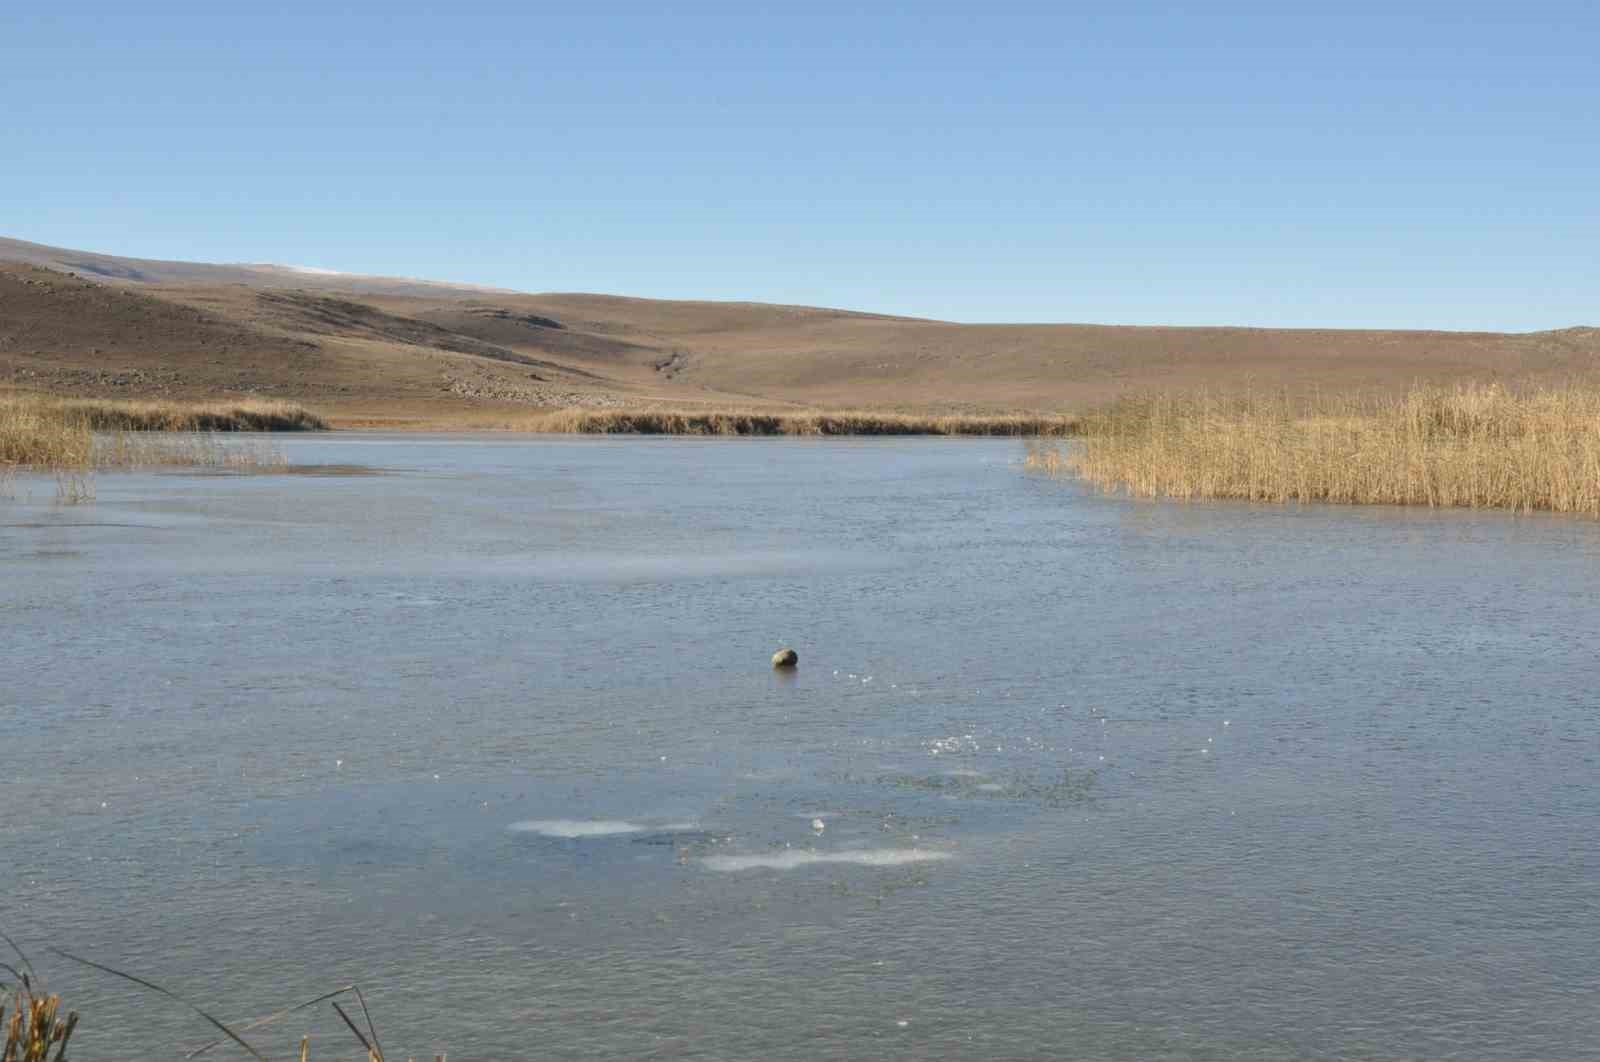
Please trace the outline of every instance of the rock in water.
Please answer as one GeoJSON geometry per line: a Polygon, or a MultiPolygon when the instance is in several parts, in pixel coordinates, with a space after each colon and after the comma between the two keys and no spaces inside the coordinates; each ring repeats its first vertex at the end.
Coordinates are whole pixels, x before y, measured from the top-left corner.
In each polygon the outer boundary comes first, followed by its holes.
{"type": "Polygon", "coordinates": [[[798,662],[798,654],[792,648],[782,648],[773,654],[772,661],[772,666],[777,669],[791,669],[796,667],[798,662]]]}

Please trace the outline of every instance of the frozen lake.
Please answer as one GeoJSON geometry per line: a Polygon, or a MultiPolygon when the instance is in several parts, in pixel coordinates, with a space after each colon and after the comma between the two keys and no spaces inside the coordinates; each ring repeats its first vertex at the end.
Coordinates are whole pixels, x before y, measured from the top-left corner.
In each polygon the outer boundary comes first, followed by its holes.
{"type": "MultiPolygon", "coordinates": [[[[1383,509],[1158,504],[1120,500],[1022,472],[1017,441],[596,439],[355,435],[276,439],[295,464],[371,466],[372,475],[101,474],[93,505],[56,507],[50,483],[19,482],[25,497],[0,505],[0,924],[83,1014],[73,1058],[170,1058],[209,1039],[205,1024],[176,1004],[49,955],[51,944],[163,983],[223,1018],[245,1020],[354,980],[364,987],[390,1058],[448,1050],[452,1058],[1595,1058],[1600,1040],[1600,783],[1600,526],[1579,519],[1383,509]],[[767,667],[780,644],[801,652],[794,676],[767,667]]],[[[274,1058],[313,1032],[315,1059],[357,1056],[336,1015],[318,1008],[255,1039],[274,1058]]]]}

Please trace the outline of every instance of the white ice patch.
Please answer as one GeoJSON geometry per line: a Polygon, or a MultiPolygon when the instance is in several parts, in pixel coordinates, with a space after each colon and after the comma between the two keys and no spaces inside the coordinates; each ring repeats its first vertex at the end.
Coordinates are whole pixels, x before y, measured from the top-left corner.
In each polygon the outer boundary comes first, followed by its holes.
{"type": "Polygon", "coordinates": [[[567,839],[612,836],[633,833],[658,833],[691,830],[698,828],[694,823],[641,824],[625,820],[579,820],[553,819],[549,820],[530,820],[513,823],[506,828],[512,832],[534,833],[542,836],[567,839]]]}
{"type": "Polygon", "coordinates": [[[707,869],[722,872],[734,872],[752,869],[788,870],[819,863],[838,863],[868,866],[897,866],[921,862],[947,860],[951,853],[924,849],[875,849],[823,852],[795,849],[788,849],[769,853],[746,855],[719,855],[706,857],[701,861],[707,869]]]}

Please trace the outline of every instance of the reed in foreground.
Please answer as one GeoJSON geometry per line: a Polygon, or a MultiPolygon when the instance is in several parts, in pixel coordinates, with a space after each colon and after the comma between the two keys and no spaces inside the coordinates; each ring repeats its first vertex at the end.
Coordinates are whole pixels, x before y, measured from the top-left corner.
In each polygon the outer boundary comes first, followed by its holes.
{"type": "Polygon", "coordinates": [[[1578,385],[1519,389],[1490,384],[1447,388],[1420,385],[1401,395],[1292,397],[1255,394],[1228,396],[1202,393],[1128,398],[1084,416],[1079,440],[1069,445],[1031,446],[1027,466],[1047,472],[1075,474],[1105,489],[1142,497],[1230,499],[1281,503],[1296,501],[1542,510],[1600,516],[1600,388],[1578,385]]]}
{"type": "Polygon", "coordinates": [[[837,412],[803,411],[763,412],[732,410],[680,411],[576,408],[535,415],[506,425],[513,430],[554,433],[740,436],[940,435],[945,436],[1065,436],[1073,433],[1074,421],[1065,417],[1028,415],[927,415],[842,411],[837,412]]]}
{"type": "Polygon", "coordinates": [[[80,1017],[76,1011],[68,1012],[65,1018],[60,1017],[60,996],[43,992],[36,983],[37,976],[28,957],[10,937],[0,931],[0,939],[10,950],[16,964],[0,959],[0,1055],[0,1062],[66,1062],[66,1049],[80,1017]],[[11,1002],[10,1019],[6,1019],[8,995],[11,1002]]]}
{"type": "Polygon", "coordinates": [[[5,1033],[0,1048],[0,1062],[65,1062],[67,1045],[78,1021],[78,1012],[69,1012],[64,1019],[59,1016],[61,1001],[59,996],[35,994],[24,978],[15,991],[10,1019],[6,1020],[5,1000],[0,997],[0,1029],[5,1033]]]}
{"type": "MultiPolygon", "coordinates": [[[[361,987],[350,983],[247,1023],[228,1025],[185,997],[143,977],[52,947],[50,953],[80,966],[121,979],[182,1006],[194,1013],[220,1035],[185,1053],[184,1058],[196,1058],[223,1047],[236,1047],[259,1062],[267,1062],[267,1056],[242,1034],[257,1032],[292,1015],[304,1015],[326,1002],[364,1051],[365,1062],[386,1062],[386,1056],[361,987]]],[[[0,960],[0,990],[9,991],[11,987],[3,979],[7,974],[16,983],[15,1010],[8,1024],[4,1019],[4,995],[0,991],[0,1030],[6,1033],[0,1047],[0,1062],[66,1062],[66,1048],[80,1017],[77,1011],[70,1012],[64,1019],[59,1018],[60,997],[43,993],[38,987],[38,975],[28,957],[10,937],[0,931],[0,940],[9,947],[19,965],[0,960]]],[[[311,1059],[311,1036],[301,1037],[296,1057],[303,1062],[311,1059]]],[[[446,1054],[434,1054],[434,1062],[447,1062],[446,1054]]]]}

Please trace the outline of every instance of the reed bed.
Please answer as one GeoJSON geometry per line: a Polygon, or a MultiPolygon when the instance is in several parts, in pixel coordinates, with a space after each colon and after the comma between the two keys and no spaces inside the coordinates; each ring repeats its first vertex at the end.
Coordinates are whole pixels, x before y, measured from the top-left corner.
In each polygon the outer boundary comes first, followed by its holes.
{"type": "Polygon", "coordinates": [[[232,471],[277,471],[288,463],[279,449],[262,440],[222,442],[220,433],[255,429],[264,423],[307,424],[311,415],[298,407],[263,404],[220,407],[68,400],[26,395],[0,397],[0,497],[16,496],[16,473],[21,470],[54,474],[58,501],[72,505],[94,499],[93,475],[97,470],[163,467],[205,468],[232,471]]]}
{"type": "Polygon", "coordinates": [[[46,469],[65,467],[88,467],[92,457],[92,433],[81,418],[67,415],[57,402],[20,397],[16,398],[0,398],[0,466],[28,466],[46,469]]]}
{"type": "Polygon", "coordinates": [[[328,424],[320,416],[298,404],[256,400],[206,403],[149,402],[83,399],[46,400],[67,416],[81,420],[94,432],[136,431],[155,432],[279,432],[327,430],[328,424]]]}
{"type": "Polygon", "coordinates": [[[1025,415],[926,415],[849,411],[797,411],[765,412],[734,410],[686,411],[570,408],[524,418],[507,425],[514,430],[553,433],[725,436],[826,436],[927,435],[950,436],[1067,436],[1074,431],[1074,421],[1065,417],[1025,415]]]}
{"type": "Polygon", "coordinates": [[[1081,439],[1068,446],[1030,446],[1027,465],[1044,472],[1076,475],[1109,491],[1154,498],[1414,505],[1554,511],[1600,517],[1600,388],[1585,385],[1515,388],[1494,384],[1446,387],[1418,385],[1399,395],[1229,395],[1198,393],[1127,398],[1082,417],[1081,439]]]}

